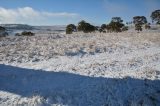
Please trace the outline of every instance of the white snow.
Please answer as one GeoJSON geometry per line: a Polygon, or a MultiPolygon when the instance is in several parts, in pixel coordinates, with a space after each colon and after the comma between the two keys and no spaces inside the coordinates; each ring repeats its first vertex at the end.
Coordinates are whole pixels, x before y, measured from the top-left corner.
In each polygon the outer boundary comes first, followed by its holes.
{"type": "Polygon", "coordinates": [[[0,106],[38,106],[120,106],[156,106],[160,105],[160,33],[156,32],[143,32],[139,33],[131,32],[125,32],[123,33],[110,33],[103,34],[95,33],[85,34],[81,33],[69,35],[51,35],[27,37],[9,37],[0,39],[0,106]]]}

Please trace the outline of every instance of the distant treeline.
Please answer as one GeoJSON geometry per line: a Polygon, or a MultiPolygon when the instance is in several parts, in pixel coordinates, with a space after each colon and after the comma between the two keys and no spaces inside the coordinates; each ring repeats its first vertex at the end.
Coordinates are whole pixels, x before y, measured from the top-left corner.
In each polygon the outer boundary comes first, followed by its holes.
{"type": "MultiPolygon", "coordinates": [[[[82,31],[85,33],[93,32],[98,31],[101,33],[102,31],[103,33],[110,32],[119,32],[126,31],[128,30],[128,26],[126,26],[127,25],[134,24],[135,26],[135,30],[140,31],[142,31],[142,27],[144,24],[145,28],[146,29],[150,29],[151,27],[149,22],[148,22],[146,17],[144,16],[135,16],[134,18],[133,16],[133,21],[129,22],[127,22],[126,21],[126,25],[122,22],[124,21],[120,18],[122,17],[113,17],[110,22],[109,24],[102,24],[100,27],[98,26],[91,25],[91,24],[83,20],[79,22],[77,26],[73,24],[71,24],[67,25],[66,30],[66,34],[72,34],[73,32],[82,31]]],[[[160,10],[156,10],[152,12],[150,18],[152,19],[152,23],[155,22],[156,24],[160,24],[160,10]]]]}

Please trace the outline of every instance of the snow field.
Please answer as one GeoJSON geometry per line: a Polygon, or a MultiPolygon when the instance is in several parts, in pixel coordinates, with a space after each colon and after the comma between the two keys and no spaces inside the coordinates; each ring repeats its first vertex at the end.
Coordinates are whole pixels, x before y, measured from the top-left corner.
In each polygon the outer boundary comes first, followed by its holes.
{"type": "Polygon", "coordinates": [[[103,34],[93,33],[89,34],[77,33],[70,35],[52,35],[44,36],[22,37],[11,37],[0,39],[0,104],[4,106],[10,105],[31,106],[47,106],[89,106],[139,106],[151,106],[160,105],[160,39],[160,33],[150,33],[146,32],[140,33],[119,33],[103,34]]]}

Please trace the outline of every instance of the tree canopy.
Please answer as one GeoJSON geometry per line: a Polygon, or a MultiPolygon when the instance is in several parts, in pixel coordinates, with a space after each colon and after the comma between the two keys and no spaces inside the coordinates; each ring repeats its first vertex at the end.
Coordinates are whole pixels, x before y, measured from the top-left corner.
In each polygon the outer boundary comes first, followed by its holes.
{"type": "Polygon", "coordinates": [[[83,20],[79,22],[78,25],[78,31],[83,31],[85,33],[92,32],[96,30],[96,27],[92,25],[91,24],[86,22],[86,21],[83,20]]]}
{"type": "Polygon", "coordinates": [[[152,12],[151,17],[152,21],[157,22],[155,23],[160,24],[160,10],[156,10],[152,12]]]}
{"type": "Polygon", "coordinates": [[[147,23],[147,18],[144,16],[136,16],[134,17],[133,18],[133,22],[134,24],[138,24],[142,25],[147,23]]]}
{"type": "Polygon", "coordinates": [[[122,31],[122,27],[125,25],[122,23],[124,21],[119,17],[113,17],[111,21],[107,26],[107,30],[111,32],[121,32],[122,31]]]}
{"type": "Polygon", "coordinates": [[[67,24],[66,30],[66,34],[72,34],[72,32],[77,30],[76,26],[73,24],[69,24],[68,26],[67,24]]]}

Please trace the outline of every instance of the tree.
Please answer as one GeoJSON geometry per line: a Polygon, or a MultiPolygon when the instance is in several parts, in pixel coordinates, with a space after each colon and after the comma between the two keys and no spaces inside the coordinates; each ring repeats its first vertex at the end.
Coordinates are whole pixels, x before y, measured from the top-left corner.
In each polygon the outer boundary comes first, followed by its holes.
{"type": "Polygon", "coordinates": [[[135,30],[139,31],[137,32],[142,31],[142,25],[140,24],[135,24],[135,30]]]}
{"type": "Polygon", "coordinates": [[[69,24],[68,26],[67,24],[66,30],[66,34],[72,34],[72,32],[77,30],[76,26],[73,24],[69,24]]]}
{"type": "Polygon", "coordinates": [[[111,21],[107,26],[107,30],[110,32],[121,32],[122,31],[122,27],[125,25],[122,23],[124,21],[119,17],[113,17],[111,21]]]}
{"type": "Polygon", "coordinates": [[[86,22],[83,20],[79,22],[78,25],[78,31],[83,31],[84,33],[93,32],[96,30],[96,27],[92,25],[91,24],[86,22]]]}
{"type": "Polygon", "coordinates": [[[107,29],[107,25],[106,24],[102,24],[101,27],[102,30],[106,30],[107,29]]]}
{"type": "Polygon", "coordinates": [[[158,23],[156,24],[160,24],[160,10],[156,10],[152,12],[151,17],[152,21],[158,23]]]}
{"type": "Polygon", "coordinates": [[[100,34],[101,32],[106,33],[107,27],[107,25],[106,24],[102,24],[100,28],[99,29],[100,34]]]}
{"type": "Polygon", "coordinates": [[[142,31],[142,25],[146,24],[147,22],[147,20],[145,16],[137,16],[133,17],[133,22],[135,25],[135,30],[140,31],[142,31]]]}
{"type": "Polygon", "coordinates": [[[134,17],[133,18],[133,22],[134,24],[138,24],[142,25],[147,23],[147,20],[145,16],[136,16],[134,17]]]}
{"type": "Polygon", "coordinates": [[[66,30],[66,34],[72,34],[73,30],[69,27],[67,27],[66,30]]]}
{"type": "Polygon", "coordinates": [[[114,22],[122,23],[124,21],[120,18],[122,17],[113,17],[111,21],[114,22]]]}
{"type": "Polygon", "coordinates": [[[111,25],[108,24],[106,28],[107,30],[107,32],[112,32],[111,25]]]}
{"type": "Polygon", "coordinates": [[[84,20],[80,21],[78,24],[78,29],[77,27],[78,31],[83,31],[85,27],[86,23],[84,20]]]}

